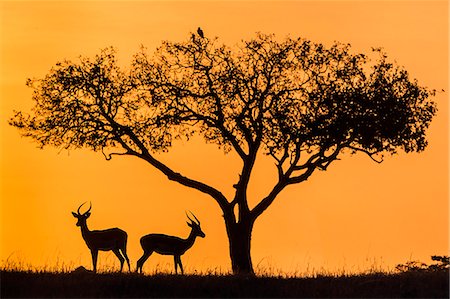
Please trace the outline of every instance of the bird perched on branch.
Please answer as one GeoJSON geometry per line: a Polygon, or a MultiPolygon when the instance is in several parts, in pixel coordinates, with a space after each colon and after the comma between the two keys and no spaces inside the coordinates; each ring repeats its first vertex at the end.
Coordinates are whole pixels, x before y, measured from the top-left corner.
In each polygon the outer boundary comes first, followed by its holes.
{"type": "Polygon", "coordinates": [[[197,30],[198,35],[202,38],[204,38],[204,34],[201,28],[199,26],[197,30]]]}

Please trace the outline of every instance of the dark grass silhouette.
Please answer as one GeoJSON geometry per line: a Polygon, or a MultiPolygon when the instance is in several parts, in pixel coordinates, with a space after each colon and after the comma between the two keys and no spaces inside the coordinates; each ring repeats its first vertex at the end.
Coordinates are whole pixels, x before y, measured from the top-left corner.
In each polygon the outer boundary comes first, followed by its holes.
{"type": "Polygon", "coordinates": [[[269,277],[213,275],[200,276],[196,275],[166,275],[162,274],[149,276],[132,273],[116,273],[98,274],[82,272],[72,273],[54,273],[44,272],[40,273],[10,270],[1,270],[1,298],[31,297],[35,298],[68,297],[84,298],[89,297],[112,297],[116,298],[145,297],[178,297],[182,298],[195,297],[261,297],[268,298],[272,297],[309,298],[368,298],[372,297],[395,298],[449,298],[449,278],[448,269],[439,271],[411,271],[395,274],[385,274],[381,273],[361,275],[339,276],[320,276],[313,278],[283,278],[269,277]]]}

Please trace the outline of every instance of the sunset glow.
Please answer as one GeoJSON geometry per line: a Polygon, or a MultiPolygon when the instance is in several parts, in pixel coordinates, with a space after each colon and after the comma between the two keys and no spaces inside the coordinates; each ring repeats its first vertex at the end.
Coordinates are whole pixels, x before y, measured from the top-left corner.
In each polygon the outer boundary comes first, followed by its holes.
{"type": "MultiPolygon", "coordinates": [[[[305,182],[287,187],[254,225],[251,254],[256,272],[295,273],[299,274],[317,271],[363,271],[374,267],[390,269],[411,259],[428,262],[431,255],[448,255],[449,180],[448,139],[449,134],[448,75],[448,1],[349,1],[64,1],[1,1],[0,6],[0,182],[1,218],[0,260],[39,267],[92,267],[91,257],[71,214],[84,202],[92,201],[92,215],[87,222],[90,229],[120,228],[128,232],[128,250],[133,272],[142,253],[139,238],[150,233],[163,233],[186,238],[191,230],[186,224],[185,211],[191,210],[201,221],[205,238],[197,239],[195,244],[182,258],[187,273],[215,271],[227,272],[231,269],[227,237],[221,211],[214,200],[204,194],[171,181],[144,161],[118,155],[106,162],[102,154],[86,150],[67,151],[48,147],[42,150],[7,123],[14,110],[31,111],[33,91],[25,85],[27,78],[43,78],[58,61],[66,59],[77,61],[80,55],[91,57],[110,45],[116,48],[120,66],[126,69],[143,44],[151,54],[164,40],[185,41],[200,25],[208,37],[218,37],[220,42],[231,46],[255,36],[256,32],[273,33],[279,38],[300,36],[329,45],[336,41],[351,44],[355,53],[370,53],[372,47],[383,47],[389,58],[405,68],[421,85],[438,91],[434,98],[438,111],[428,131],[428,147],[424,152],[386,156],[383,163],[377,164],[364,154],[347,155],[332,164],[327,170],[315,173],[305,182]]],[[[198,136],[187,142],[178,141],[167,153],[156,155],[176,171],[209,184],[231,198],[241,165],[236,153],[225,154],[214,145],[207,144],[198,136]]],[[[276,180],[276,168],[271,160],[261,155],[250,181],[251,209],[263,195],[268,193],[276,180]]],[[[172,271],[173,258],[154,254],[145,265],[144,272],[172,271]]],[[[119,268],[119,263],[112,253],[99,253],[99,269],[119,268]]]]}

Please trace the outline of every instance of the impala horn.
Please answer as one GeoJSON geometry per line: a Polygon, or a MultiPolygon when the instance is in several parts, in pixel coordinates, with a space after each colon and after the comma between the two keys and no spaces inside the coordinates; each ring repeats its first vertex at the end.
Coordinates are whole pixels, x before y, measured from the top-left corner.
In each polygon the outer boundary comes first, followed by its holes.
{"type": "Polygon", "coordinates": [[[85,212],[85,214],[89,213],[91,211],[92,205],[90,200],[90,206],[88,210],[88,211],[85,212]]]}
{"type": "Polygon", "coordinates": [[[196,221],[195,221],[189,217],[189,215],[185,211],[186,215],[190,221],[197,224],[198,225],[200,225],[200,222],[194,214],[190,211],[189,212],[193,217],[194,217],[196,221]]]}
{"type": "Polygon", "coordinates": [[[80,211],[81,207],[87,202],[83,202],[85,203],[81,204],[77,210],[78,215],[81,215],[80,211]]]}
{"type": "MultiPolygon", "coordinates": [[[[78,214],[81,215],[80,210],[83,205],[87,203],[85,201],[84,203],[80,205],[77,211],[78,214]]],[[[90,206],[88,210],[89,211],[87,211],[83,214],[89,213],[87,212],[91,212],[90,211],[92,207],[92,205],[90,201],[90,206]]]]}

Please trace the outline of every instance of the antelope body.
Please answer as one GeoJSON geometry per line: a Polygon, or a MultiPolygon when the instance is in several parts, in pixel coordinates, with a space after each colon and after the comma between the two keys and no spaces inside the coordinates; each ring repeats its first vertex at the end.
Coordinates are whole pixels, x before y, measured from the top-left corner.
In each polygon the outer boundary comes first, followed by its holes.
{"type": "Polygon", "coordinates": [[[78,208],[77,213],[72,212],[73,216],[78,219],[77,226],[80,226],[83,239],[91,252],[93,265],[93,271],[96,272],[97,260],[99,250],[104,251],[112,251],[118,258],[121,264],[120,272],[122,271],[124,262],[126,259],[130,271],[130,266],[129,259],[126,252],[127,236],[126,232],[118,228],[114,228],[103,230],[95,230],[91,231],[87,226],[86,220],[90,217],[91,206],[87,212],[80,214],[80,209],[83,204],[78,208]]]}
{"type": "Polygon", "coordinates": [[[204,232],[201,230],[200,223],[196,217],[192,214],[196,220],[195,221],[188,217],[191,222],[187,222],[188,226],[192,228],[188,238],[184,239],[178,237],[161,234],[151,234],[144,236],[140,239],[141,246],[144,252],[142,256],[138,261],[136,271],[142,273],[142,268],[145,262],[153,252],[155,252],[164,255],[174,255],[175,273],[177,273],[177,269],[179,265],[182,274],[184,273],[181,261],[181,257],[187,250],[193,246],[197,236],[204,238],[205,236],[204,232]]]}

